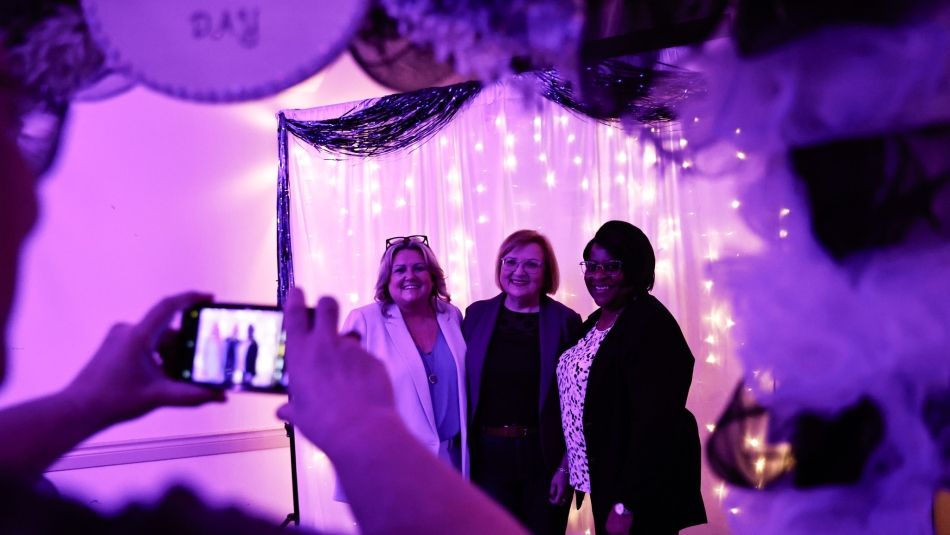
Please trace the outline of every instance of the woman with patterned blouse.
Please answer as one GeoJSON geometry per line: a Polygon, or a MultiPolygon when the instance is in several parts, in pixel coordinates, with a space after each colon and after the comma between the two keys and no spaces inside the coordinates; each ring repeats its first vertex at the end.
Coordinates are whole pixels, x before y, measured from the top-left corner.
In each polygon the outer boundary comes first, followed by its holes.
{"type": "Polygon", "coordinates": [[[601,227],[583,251],[586,288],[599,307],[582,326],[583,339],[563,353],[556,368],[571,485],[579,492],[591,494],[596,534],[671,534],[689,526],[707,522],[700,490],[700,446],[696,421],[685,405],[691,381],[694,359],[672,314],[650,293],[654,283],[655,255],[649,241],[640,229],[624,221],[609,221],[601,227]]]}

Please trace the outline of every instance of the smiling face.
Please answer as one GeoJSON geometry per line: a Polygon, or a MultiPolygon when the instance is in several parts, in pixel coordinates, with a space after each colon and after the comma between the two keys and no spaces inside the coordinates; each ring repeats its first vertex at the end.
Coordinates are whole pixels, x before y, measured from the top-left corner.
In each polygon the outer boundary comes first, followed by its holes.
{"type": "Polygon", "coordinates": [[[404,249],[397,252],[393,257],[388,286],[389,293],[395,303],[401,310],[418,306],[429,301],[433,293],[433,281],[424,257],[417,249],[404,249]]]}
{"type": "MultiPolygon", "coordinates": [[[[585,283],[590,294],[598,306],[608,310],[618,310],[625,305],[632,291],[631,287],[625,285],[623,270],[618,270],[614,273],[608,273],[606,269],[588,270],[584,274],[585,283]]],[[[609,254],[606,249],[595,243],[591,247],[587,261],[602,265],[619,260],[609,254]]]]}
{"type": "Polygon", "coordinates": [[[528,243],[514,248],[502,257],[499,275],[499,281],[502,291],[514,298],[535,301],[540,299],[543,284],[544,272],[544,253],[541,247],[535,243],[528,243]],[[516,264],[513,268],[510,264],[516,264]]]}

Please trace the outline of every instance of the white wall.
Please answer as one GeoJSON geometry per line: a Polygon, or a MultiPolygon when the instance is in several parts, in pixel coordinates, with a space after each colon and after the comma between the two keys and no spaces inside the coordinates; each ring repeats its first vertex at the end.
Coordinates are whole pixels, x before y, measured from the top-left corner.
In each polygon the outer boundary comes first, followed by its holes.
{"type": "MultiPolygon", "coordinates": [[[[277,154],[275,113],[281,108],[318,106],[379,96],[388,91],[370,81],[347,55],[315,77],[275,97],[247,104],[203,105],[174,100],[141,87],[109,100],[75,105],[56,169],[46,178],[41,190],[42,215],[25,255],[10,342],[10,375],[0,398],[3,405],[59,389],[75,375],[114,321],[136,321],[152,304],[167,294],[189,289],[213,292],[219,300],[274,303],[276,299],[275,213],[277,154]]],[[[262,503],[261,510],[280,511],[289,507],[289,468],[287,450],[271,449],[239,454],[52,473],[52,478],[87,501],[103,500],[103,489],[144,489],[152,484],[161,487],[173,479],[186,479],[212,497],[233,498],[244,490],[286,488],[285,494],[269,492],[244,495],[247,503],[262,503]],[[266,458],[268,462],[247,462],[246,456],[266,458]],[[217,471],[235,474],[226,480],[217,476],[217,471]]],[[[227,404],[199,409],[165,409],[134,422],[110,429],[91,439],[91,444],[146,441],[159,437],[209,435],[213,441],[237,431],[279,429],[280,423],[272,416],[282,396],[234,395],[227,404]]],[[[109,503],[126,494],[110,490],[109,503]]]]}

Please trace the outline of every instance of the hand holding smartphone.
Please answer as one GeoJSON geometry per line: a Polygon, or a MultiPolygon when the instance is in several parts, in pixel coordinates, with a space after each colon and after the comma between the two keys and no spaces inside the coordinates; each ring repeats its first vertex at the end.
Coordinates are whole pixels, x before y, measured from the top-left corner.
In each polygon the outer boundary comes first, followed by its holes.
{"type": "Polygon", "coordinates": [[[183,311],[180,335],[180,347],[176,354],[165,359],[164,366],[167,374],[173,378],[222,389],[244,391],[286,393],[288,380],[284,362],[284,354],[286,337],[283,326],[283,313],[280,307],[229,303],[203,303],[183,311]]]}

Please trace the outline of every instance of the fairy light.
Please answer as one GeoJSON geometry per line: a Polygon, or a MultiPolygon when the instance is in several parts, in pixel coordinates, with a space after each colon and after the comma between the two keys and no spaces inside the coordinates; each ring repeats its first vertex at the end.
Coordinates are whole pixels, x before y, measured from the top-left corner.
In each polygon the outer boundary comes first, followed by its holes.
{"type": "Polygon", "coordinates": [[[763,444],[761,439],[757,437],[749,435],[744,436],[745,445],[749,448],[756,450],[760,450],[763,444]]]}
{"type": "Polygon", "coordinates": [[[542,117],[540,116],[535,116],[533,120],[533,124],[535,128],[540,128],[542,125],[542,117]]]}
{"type": "Polygon", "coordinates": [[[562,126],[566,126],[568,124],[569,118],[567,114],[563,114],[559,117],[559,121],[562,126]]]}
{"type": "Polygon", "coordinates": [[[715,424],[709,423],[710,424],[706,424],[705,427],[707,430],[707,431],[711,433],[714,432],[716,427],[715,424]]]}
{"type": "Polygon", "coordinates": [[[555,172],[553,171],[548,171],[545,178],[546,185],[550,188],[554,188],[556,184],[555,172]]]}
{"type": "Polygon", "coordinates": [[[730,205],[732,209],[737,209],[741,206],[741,202],[739,200],[735,199],[731,201],[730,205]]]}
{"type": "Polygon", "coordinates": [[[688,169],[692,167],[692,163],[688,160],[684,160],[681,165],[683,169],[688,169]]]}
{"type": "Polygon", "coordinates": [[[713,335],[708,335],[704,340],[704,342],[710,345],[715,345],[717,344],[717,340],[715,336],[713,335]]]}
{"type": "Polygon", "coordinates": [[[735,130],[735,134],[738,135],[742,134],[741,133],[741,128],[736,128],[735,130]]]}
{"type": "Polygon", "coordinates": [[[512,134],[506,134],[504,143],[507,148],[512,148],[515,144],[515,136],[512,134]]]}
{"type": "Polygon", "coordinates": [[[642,158],[644,166],[649,167],[655,165],[657,162],[657,156],[655,148],[650,144],[648,144],[643,147],[643,153],[642,158]]]}
{"type": "Polygon", "coordinates": [[[625,184],[626,180],[626,178],[624,174],[623,173],[619,173],[615,178],[615,182],[620,185],[621,185],[625,184]]]}
{"type": "Polygon", "coordinates": [[[499,114],[495,119],[494,123],[495,125],[498,129],[502,129],[506,128],[506,119],[504,115],[503,114],[499,114]]]}
{"type": "Polygon", "coordinates": [[[359,293],[355,292],[349,292],[347,295],[348,302],[354,305],[360,302],[360,297],[359,293]]]}
{"type": "Polygon", "coordinates": [[[410,176],[404,180],[404,186],[408,189],[413,189],[415,184],[414,178],[410,176]]]}
{"type": "Polygon", "coordinates": [[[376,172],[380,170],[380,166],[377,162],[373,161],[370,161],[367,165],[368,170],[372,172],[376,172]]]}
{"type": "Polygon", "coordinates": [[[787,237],[788,235],[788,231],[785,229],[780,229],[778,234],[781,239],[783,239],[787,237]]]}
{"type": "Polygon", "coordinates": [[[679,144],[680,148],[685,148],[688,144],[688,143],[687,139],[683,138],[682,137],[679,141],[679,144]]]}
{"type": "Polygon", "coordinates": [[[536,143],[540,143],[542,139],[542,135],[540,133],[537,133],[533,134],[533,139],[536,143]]]}
{"type": "Polygon", "coordinates": [[[693,120],[694,123],[696,123],[700,122],[700,118],[698,117],[694,117],[693,120]]]}
{"type": "Polygon", "coordinates": [[[381,214],[382,210],[382,205],[378,202],[373,202],[371,206],[371,214],[375,217],[381,214]]]}
{"type": "Polygon", "coordinates": [[[723,501],[728,494],[728,487],[722,481],[713,487],[713,492],[717,499],[721,505],[723,501]]]}
{"type": "Polygon", "coordinates": [[[395,203],[395,207],[398,208],[402,208],[406,206],[407,205],[407,201],[403,198],[398,198],[395,203]]]}
{"type": "Polygon", "coordinates": [[[729,511],[731,514],[736,515],[740,514],[741,510],[737,507],[732,507],[734,508],[730,508],[729,511]]]}
{"type": "Polygon", "coordinates": [[[540,153],[538,157],[538,160],[541,162],[547,162],[547,157],[546,153],[540,153]]]}
{"type": "Polygon", "coordinates": [[[444,147],[448,145],[448,139],[447,137],[443,135],[444,136],[440,136],[439,143],[441,147],[444,147]]]}
{"type": "Polygon", "coordinates": [[[477,222],[480,224],[484,224],[488,222],[489,222],[489,218],[485,215],[483,214],[478,216],[477,222]]]}
{"type": "Polygon", "coordinates": [[[621,151],[617,154],[616,158],[616,162],[619,164],[626,164],[628,160],[628,157],[626,152],[621,151]]]}
{"type": "Polygon", "coordinates": [[[484,151],[484,147],[483,142],[479,141],[477,142],[476,142],[474,146],[474,150],[477,152],[482,152],[484,151]]]}
{"type": "Polygon", "coordinates": [[[708,292],[710,292],[714,284],[715,283],[711,280],[707,280],[703,282],[704,289],[708,292]]]}
{"type": "Polygon", "coordinates": [[[582,190],[584,191],[588,191],[589,189],[589,181],[586,177],[584,178],[583,178],[580,185],[582,190]]]}
{"type": "Polygon", "coordinates": [[[782,208],[779,213],[779,217],[782,218],[786,217],[790,213],[790,209],[786,208],[782,208]]]}
{"type": "Polygon", "coordinates": [[[742,151],[738,151],[737,153],[736,151],[736,157],[740,160],[745,160],[747,157],[746,153],[742,151]]]}
{"type": "Polygon", "coordinates": [[[451,168],[446,174],[446,181],[451,184],[459,183],[461,177],[460,176],[460,171],[456,168],[451,168]]]}
{"type": "Polygon", "coordinates": [[[486,191],[486,187],[484,184],[480,183],[476,185],[475,190],[478,194],[482,194],[486,191]]]}
{"type": "Polygon", "coordinates": [[[576,140],[576,138],[575,134],[572,133],[567,136],[567,143],[571,144],[572,143],[576,140]]]}
{"type": "Polygon", "coordinates": [[[517,167],[517,159],[514,154],[510,154],[504,158],[504,168],[508,170],[515,170],[517,167]]]}
{"type": "Polygon", "coordinates": [[[754,469],[757,476],[761,476],[764,472],[766,464],[766,460],[765,456],[761,456],[757,457],[754,463],[754,469]]]}
{"type": "Polygon", "coordinates": [[[642,202],[646,204],[652,204],[656,201],[657,195],[656,187],[651,184],[643,188],[641,194],[642,202]]]}
{"type": "Polygon", "coordinates": [[[583,161],[582,157],[578,155],[573,158],[573,163],[576,165],[580,166],[583,162],[583,161]]]}

